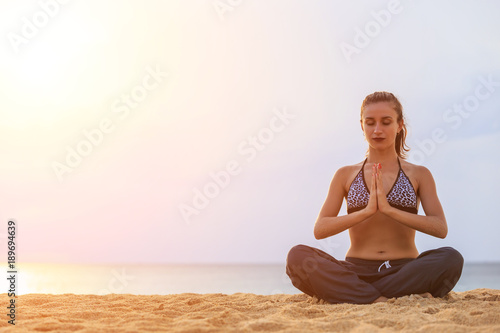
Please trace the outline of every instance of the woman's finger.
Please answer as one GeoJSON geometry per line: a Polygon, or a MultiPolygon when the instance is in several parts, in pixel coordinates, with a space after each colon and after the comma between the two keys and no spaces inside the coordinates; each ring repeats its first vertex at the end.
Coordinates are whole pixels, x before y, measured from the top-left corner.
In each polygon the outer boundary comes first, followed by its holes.
{"type": "Polygon", "coordinates": [[[375,163],[374,168],[376,172],[375,176],[376,184],[376,189],[378,194],[382,194],[383,188],[382,180],[381,175],[381,171],[378,167],[378,164],[376,164],[375,163]]]}
{"type": "Polygon", "coordinates": [[[371,187],[372,189],[376,189],[376,172],[375,163],[372,167],[372,182],[371,187]]]}

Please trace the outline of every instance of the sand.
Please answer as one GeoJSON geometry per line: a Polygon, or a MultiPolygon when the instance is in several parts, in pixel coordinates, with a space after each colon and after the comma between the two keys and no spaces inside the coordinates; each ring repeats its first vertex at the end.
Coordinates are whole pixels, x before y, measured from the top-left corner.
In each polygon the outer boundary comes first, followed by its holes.
{"type": "MultiPolygon", "coordinates": [[[[500,332],[500,290],[488,289],[476,289],[464,292],[451,292],[443,298],[428,299],[417,295],[412,295],[390,300],[384,303],[364,305],[340,304],[325,304],[304,294],[294,294],[259,295],[246,293],[224,294],[199,294],[187,293],[171,295],[149,295],[113,294],[106,295],[52,294],[29,294],[18,296],[16,300],[16,326],[9,325],[4,314],[0,323],[0,332],[16,331],[23,332],[152,332],[160,331],[171,332],[350,332],[390,332],[394,331],[429,332],[500,332]]],[[[3,293],[0,297],[2,304],[8,304],[9,298],[3,293]]]]}

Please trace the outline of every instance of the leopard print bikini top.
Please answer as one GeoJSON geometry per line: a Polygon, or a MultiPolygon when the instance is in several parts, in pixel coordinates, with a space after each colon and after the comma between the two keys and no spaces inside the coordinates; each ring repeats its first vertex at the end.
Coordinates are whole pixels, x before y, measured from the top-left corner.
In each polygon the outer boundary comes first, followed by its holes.
{"type": "MultiPolygon", "coordinates": [[[[398,176],[387,196],[387,200],[390,205],[401,210],[416,214],[418,213],[416,192],[411,182],[402,169],[401,164],[398,157],[399,170],[398,176]]],[[[362,209],[367,206],[370,195],[364,177],[364,169],[367,159],[366,158],[361,169],[351,184],[348,192],[346,196],[347,208],[348,214],[362,209]]]]}

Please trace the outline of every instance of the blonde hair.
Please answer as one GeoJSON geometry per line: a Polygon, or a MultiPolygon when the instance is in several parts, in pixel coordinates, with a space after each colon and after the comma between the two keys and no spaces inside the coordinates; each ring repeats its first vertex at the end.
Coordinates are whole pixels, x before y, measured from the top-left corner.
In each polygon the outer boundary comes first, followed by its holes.
{"type": "MultiPolygon", "coordinates": [[[[402,128],[396,136],[395,141],[395,149],[397,154],[400,158],[407,159],[406,153],[411,149],[406,145],[405,141],[408,130],[406,126],[406,123],[403,112],[403,107],[399,101],[392,93],[384,91],[377,91],[365,97],[361,106],[361,111],[360,116],[362,120],[364,108],[370,104],[381,102],[388,102],[392,103],[397,115],[397,121],[399,122],[403,119],[403,124],[402,128]]],[[[368,155],[368,149],[365,155],[368,155]]]]}

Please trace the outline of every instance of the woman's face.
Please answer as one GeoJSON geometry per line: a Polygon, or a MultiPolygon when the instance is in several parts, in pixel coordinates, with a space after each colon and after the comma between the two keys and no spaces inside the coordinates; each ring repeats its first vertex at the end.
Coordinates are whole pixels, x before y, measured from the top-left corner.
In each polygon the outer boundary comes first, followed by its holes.
{"type": "Polygon", "coordinates": [[[392,103],[388,102],[378,102],[370,104],[365,107],[361,121],[361,126],[368,144],[375,148],[384,148],[395,144],[395,140],[397,133],[401,130],[403,122],[401,120],[398,124],[397,118],[397,114],[393,107],[392,103]]]}

